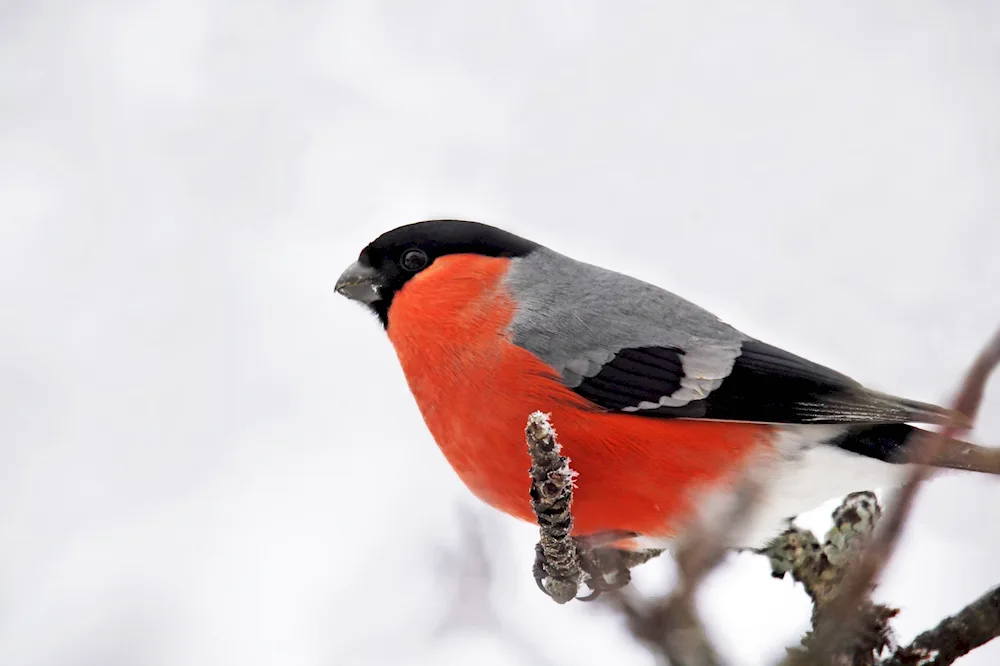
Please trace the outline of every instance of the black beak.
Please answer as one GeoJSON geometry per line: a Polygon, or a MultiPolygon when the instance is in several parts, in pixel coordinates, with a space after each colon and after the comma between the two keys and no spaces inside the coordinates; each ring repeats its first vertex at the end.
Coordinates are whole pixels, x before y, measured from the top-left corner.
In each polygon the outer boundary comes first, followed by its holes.
{"type": "Polygon", "coordinates": [[[380,290],[384,285],[383,277],[373,268],[355,262],[344,271],[336,283],[336,291],[347,298],[368,304],[381,300],[382,296],[380,290]]]}

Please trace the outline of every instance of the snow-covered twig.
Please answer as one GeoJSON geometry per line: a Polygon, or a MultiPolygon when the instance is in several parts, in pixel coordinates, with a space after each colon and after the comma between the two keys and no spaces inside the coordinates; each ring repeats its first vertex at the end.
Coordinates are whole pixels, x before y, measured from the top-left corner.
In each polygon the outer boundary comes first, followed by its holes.
{"type": "Polygon", "coordinates": [[[532,462],[530,470],[531,483],[530,494],[532,508],[539,526],[539,541],[536,545],[534,576],[539,588],[559,604],[565,603],[576,598],[581,586],[585,584],[593,591],[582,600],[593,600],[603,592],[623,588],[630,580],[630,569],[660,554],[660,549],[635,552],[620,550],[614,547],[615,542],[635,536],[629,533],[620,532],[573,538],[571,534],[573,523],[572,509],[574,472],[571,468],[569,459],[561,455],[555,431],[546,413],[534,412],[529,417],[525,432],[528,449],[532,462]]]}
{"type": "Polygon", "coordinates": [[[531,503],[540,527],[540,539],[536,547],[535,579],[540,588],[560,604],[574,599],[582,583],[593,589],[590,599],[610,590],[609,603],[622,610],[632,634],[666,662],[678,664],[720,664],[719,659],[702,626],[694,607],[694,594],[701,582],[727,553],[726,538],[749,513],[758,492],[757,483],[742,482],[732,513],[721,520],[692,531],[677,549],[676,557],[680,571],[680,581],[673,594],[659,599],[646,599],[623,589],[629,581],[631,568],[659,555],[661,551],[632,552],[613,548],[614,542],[635,535],[625,534],[602,535],[574,539],[570,535],[573,526],[572,511],[573,474],[567,458],[561,455],[554,428],[545,413],[535,412],[528,419],[526,437],[531,458],[531,503]]]}
{"type": "Polygon", "coordinates": [[[528,449],[532,462],[530,470],[531,482],[531,504],[539,525],[540,538],[536,548],[535,579],[541,589],[558,603],[565,603],[575,598],[585,576],[581,566],[577,545],[571,535],[573,525],[572,506],[572,488],[574,474],[569,466],[569,460],[560,454],[560,447],[547,414],[535,412],[529,416],[525,432],[528,449]]]}

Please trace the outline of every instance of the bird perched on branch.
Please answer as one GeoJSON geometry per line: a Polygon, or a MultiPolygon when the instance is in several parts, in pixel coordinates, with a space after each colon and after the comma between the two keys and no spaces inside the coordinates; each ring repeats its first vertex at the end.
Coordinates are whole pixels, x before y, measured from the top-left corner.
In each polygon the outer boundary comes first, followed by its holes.
{"type": "MultiPolygon", "coordinates": [[[[481,223],[435,219],[399,227],[373,240],[337,281],[337,292],[370,308],[385,328],[426,424],[451,466],[474,494],[493,507],[524,520],[534,520],[529,501],[528,457],[522,435],[527,415],[537,410],[550,412],[577,477],[573,511],[577,536],[620,531],[639,535],[625,546],[637,548],[669,547],[684,529],[712,518],[734,501],[735,486],[749,474],[766,480],[765,493],[750,522],[732,536],[732,546],[758,547],[779,532],[786,520],[829,499],[852,492],[894,485],[907,454],[913,423],[939,424],[949,416],[946,409],[870,390],[845,375],[748,336],[683,298],[632,277],[571,259],[534,242],[481,223]]],[[[1000,451],[951,440],[934,463],[940,466],[1000,474],[1000,451]]]]}

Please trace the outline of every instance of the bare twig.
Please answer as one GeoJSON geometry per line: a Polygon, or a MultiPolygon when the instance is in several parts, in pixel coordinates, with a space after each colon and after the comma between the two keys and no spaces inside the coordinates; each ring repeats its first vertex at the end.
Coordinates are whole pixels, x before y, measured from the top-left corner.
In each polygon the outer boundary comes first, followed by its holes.
{"type": "MultiPolygon", "coordinates": [[[[521,631],[507,622],[497,608],[495,590],[497,573],[489,552],[498,545],[500,534],[490,529],[490,525],[466,506],[460,506],[457,513],[459,541],[454,547],[439,549],[436,565],[438,579],[437,594],[445,607],[445,615],[428,637],[429,642],[444,640],[455,634],[467,635],[476,631],[493,636],[511,649],[517,656],[517,663],[529,666],[554,666],[555,662],[535,635],[521,631]]],[[[394,639],[381,648],[395,651],[398,641],[394,639]]],[[[384,658],[380,662],[389,663],[390,659],[384,658]]]]}
{"type": "Polygon", "coordinates": [[[624,613],[631,633],[651,650],[662,661],[673,664],[708,666],[722,663],[709,639],[695,609],[696,590],[712,570],[720,564],[729,549],[727,539],[747,517],[757,502],[761,489],[759,483],[747,476],[739,483],[731,509],[721,520],[695,525],[681,541],[675,555],[679,572],[679,580],[673,591],[665,597],[651,600],[638,598],[635,594],[618,593],[612,600],[624,613]]]}
{"type": "Polygon", "coordinates": [[[659,599],[646,599],[637,594],[623,590],[610,595],[611,603],[623,613],[630,633],[656,656],[659,662],[684,666],[715,666],[722,663],[709,639],[690,599],[674,595],[659,599]]]}
{"type": "Polygon", "coordinates": [[[472,627],[495,631],[501,626],[501,618],[495,607],[490,603],[491,592],[496,576],[484,533],[485,527],[467,506],[459,506],[457,513],[458,530],[460,537],[460,543],[454,548],[440,548],[436,562],[437,574],[442,583],[442,597],[451,597],[445,606],[446,613],[432,634],[432,638],[439,638],[461,627],[468,629],[472,627]]]}
{"type": "MultiPolygon", "coordinates": [[[[877,501],[871,493],[856,493],[847,497],[834,514],[835,525],[822,547],[810,532],[791,527],[761,552],[770,558],[774,576],[781,577],[788,572],[804,586],[814,603],[813,629],[802,641],[802,649],[790,650],[785,664],[881,664],[885,658],[894,664],[938,663],[932,659],[953,659],[1000,633],[1000,627],[994,620],[999,612],[989,605],[996,602],[997,595],[989,594],[955,618],[950,618],[909,647],[896,649],[890,657],[882,658],[883,651],[894,647],[888,621],[898,612],[894,609],[873,603],[869,598],[876,580],[890,557],[912,507],[919,486],[930,475],[930,463],[942,464],[942,453],[955,449],[947,442],[961,431],[971,426],[983,396],[985,383],[991,372],[1000,362],[1000,334],[998,330],[970,369],[955,401],[954,416],[938,434],[926,434],[911,444],[913,464],[903,485],[871,538],[867,538],[881,514],[877,501]],[[935,642],[955,638],[956,626],[975,635],[980,642],[961,649],[935,642]],[[976,619],[971,626],[968,618],[976,619]]],[[[959,449],[954,455],[966,455],[965,449],[959,449]]]]}
{"type": "Polygon", "coordinates": [[[694,525],[691,529],[681,540],[675,556],[680,572],[680,592],[690,598],[697,587],[711,571],[719,565],[730,548],[729,538],[749,517],[758,502],[762,489],[760,480],[748,474],[738,480],[729,511],[719,519],[694,525]]]}
{"type": "MultiPolygon", "coordinates": [[[[937,435],[924,435],[909,448],[915,452],[908,475],[885,515],[871,492],[852,493],[834,512],[834,525],[821,544],[811,532],[791,527],[761,552],[769,557],[775,577],[789,573],[802,584],[814,602],[813,629],[803,640],[801,649],[790,650],[785,664],[822,664],[911,666],[949,663],[1000,634],[1000,588],[996,588],[904,647],[896,647],[888,623],[898,610],[871,602],[870,593],[893,551],[921,484],[931,475],[930,464],[961,467],[971,453],[985,450],[972,448],[950,452],[945,443],[970,426],[978,410],[987,378],[1000,361],[1000,330],[972,366],[954,403],[954,416],[937,435]]],[[[731,511],[722,520],[691,526],[676,552],[680,579],[673,592],[659,599],[647,599],[623,588],[628,582],[630,569],[659,552],[635,553],[615,549],[616,542],[635,535],[619,533],[572,538],[573,473],[561,453],[548,417],[538,411],[530,416],[526,433],[532,460],[532,502],[540,527],[540,541],[536,549],[536,579],[540,588],[561,604],[574,598],[584,583],[597,593],[615,589],[609,600],[625,615],[630,631],[662,661],[677,664],[719,664],[719,657],[708,639],[694,607],[694,595],[701,582],[724,557],[729,537],[754,507],[761,488],[749,478],[743,480],[731,511]]]]}
{"type": "Polygon", "coordinates": [[[903,485],[895,495],[881,523],[881,527],[854,565],[840,587],[837,597],[831,601],[824,612],[824,622],[830,630],[818,632],[814,646],[816,654],[828,654],[836,651],[838,642],[846,635],[858,629],[855,621],[860,618],[856,612],[866,598],[895,548],[905,522],[911,512],[919,488],[933,471],[929,464],[938,458],[947,441],[969,426],[977,413],[985,390],[985,383],[1000,361],[1000,331],[996,331],[969,370],[953,406],[958,417],[965,417],[967,421],[952,418],[937,434],[923,435],[914,448],[913,464],[903,485]]]}

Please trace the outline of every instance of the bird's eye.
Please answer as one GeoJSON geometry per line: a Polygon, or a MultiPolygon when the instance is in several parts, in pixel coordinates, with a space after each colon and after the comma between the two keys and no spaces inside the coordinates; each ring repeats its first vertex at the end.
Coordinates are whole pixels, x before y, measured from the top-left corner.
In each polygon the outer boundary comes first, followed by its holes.
{"type": "Polygon", "coordinates": [[[399,264],[406,270],[412,272],[418,271],[427,265],[428,261],[427,255],[421,249],[409,249],[403,253],[399,264]]]}

